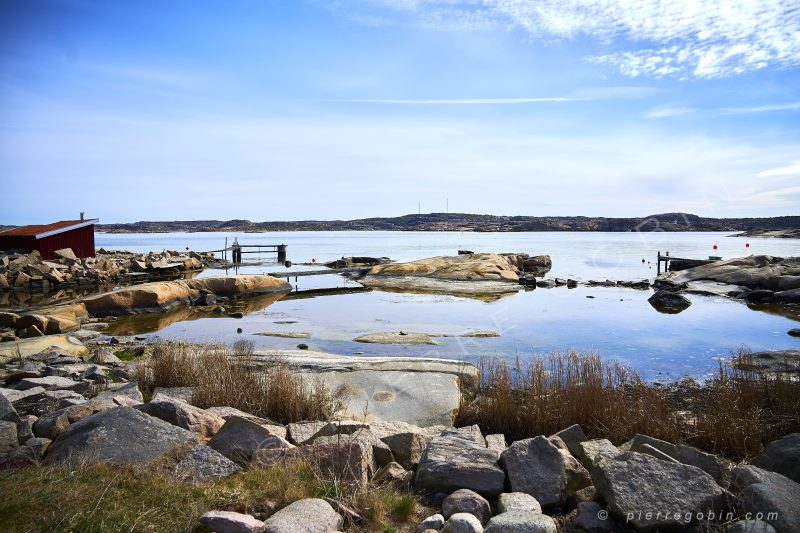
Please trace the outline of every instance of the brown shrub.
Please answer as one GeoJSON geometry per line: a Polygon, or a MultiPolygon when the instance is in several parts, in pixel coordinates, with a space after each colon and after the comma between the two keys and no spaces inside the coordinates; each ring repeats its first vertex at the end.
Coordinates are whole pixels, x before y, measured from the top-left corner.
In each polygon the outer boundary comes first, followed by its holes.
{"type": "Polygon", "coordinates": [[[320,379],[307,379],[293,372],[288,365],[276,359],[268,368],[258,368],[253,358],[252,344],[239,341],[230,349],[220,345],[201,345],[175,342],[155,346],[151,357],[140,364],[137,370],[137,378],[145,393],[156,387],[196,387],[192,402],[199,407],[230,406],[252,414],[284,423],[305,420],[326,420],[331,418],[342,408],[347,396],[347,390],[342,387],[332,390],[320,379]]]}

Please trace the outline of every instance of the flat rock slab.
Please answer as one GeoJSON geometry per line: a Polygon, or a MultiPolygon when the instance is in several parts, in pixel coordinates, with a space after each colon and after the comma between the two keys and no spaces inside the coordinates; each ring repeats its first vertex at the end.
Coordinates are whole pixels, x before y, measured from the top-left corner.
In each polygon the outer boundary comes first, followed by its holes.
{"type": "Polygon", "coordinates": [[[436,279],[414,276],[368,276],[357,281],[368,288],[392,292],[404,292],[426,294],[438,294],[459,296],[489,301],[496,300],[505,296],[515,294],[523,288],[518,282],[498,281],[461,281],[436,279]]]}
{"type": "Polygon", "coordinates": [[[779,350],[777,351],[770,351],[756,352],[737,357],[731,361],[731,365],[738,369],[763,373],[795,373],[800,372],[800,350],[779,350]]]}
{"type": "Polygon", "coordinates": [[[269,355],[258,353],[256,359],[265,365],[281,361],[306,374],[311,379],[320,377],[332,388],[347,384],[352,393],[345,406],[344,416],[363,420],[366,406],[368,420],[401,421],[420,426],[444,425],[451,426],[454,411],[459,405],[462,386],[468,389],[477,382],[477,368],[469,364],[450,360],[401,357],[358,357],[313,353],[298,350],[275,352],[269,355]]]}
{"type": "Polygon", "coordinates": [[[88,353],[88,349],[76,338],[68,335],[47,335],[49,336],[31,338],[14,341],[0,343],[0,363],[4,363],[10,360],[20,357],[28,357],[46,351],[52,350],[67,355],[82,357],[88,353]]]}
{"type": "Polygon", "coordinates": [[[425,345],[434,345],[439,344],[429,335],[424,333],[402,332],[377,332],[359,336],[354,339],[354,342],[381,344],[425,345]]]}
{"type": "Polygon", "coordinates": [[[310,338],[311,334],[307,332],[260,332],[253,335],[264,336],[282,338],[310,338]]]}
{"type": "Polygon", "coordinates": [[[117,407],[93,415],[74,423],[59,435],[48,448],[44,464],[78,463],[82,461],[99,462],[122,465],[141,465],[149,463],[178,446],[196,443],[196,437],[190,432],[148,415],[130,407],[117,407]]]}

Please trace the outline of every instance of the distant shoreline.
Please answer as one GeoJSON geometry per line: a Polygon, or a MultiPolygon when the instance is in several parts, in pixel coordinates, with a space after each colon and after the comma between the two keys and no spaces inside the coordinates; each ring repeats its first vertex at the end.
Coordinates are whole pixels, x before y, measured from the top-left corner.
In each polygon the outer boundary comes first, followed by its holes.
{"type": "Polygon", "coordinates": [[[674,232],[743,232],[747,235],[759,235],[770,236],[775,232],[783,232],[788,236],[800,236],[800,216],[790,216],[763,218],[710,218],[684,213],[667,213],[642,217],[620,218],[573,216],[543,217],[527,216],[502,216],[454,213],[407,214],[399,217],[324,221],[317,220],[252,222],[248,220],[146,221],[115,224],[97,224],[97,231],[105,233],[242,232],[251,233],[293,231],[384,231],[475,232],[552,232],[563,231],[586,232],[651,232],[655,231],[674,232]]]}

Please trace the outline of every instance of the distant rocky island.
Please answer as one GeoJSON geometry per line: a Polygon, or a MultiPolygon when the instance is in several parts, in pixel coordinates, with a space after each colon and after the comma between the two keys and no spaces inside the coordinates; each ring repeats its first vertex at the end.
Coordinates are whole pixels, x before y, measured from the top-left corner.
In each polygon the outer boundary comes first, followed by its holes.
{"type": "Polygon", "coordinates": [[[624,218],[573,216],[507,216],[453,213],[431,213],[427,214],[412,214],[396,217],[387,217],[346,220],[318,220],[253,222],[249,220],[145,221],[126,223],[97,225],[97,231],[109,233],[221,232],[312,231],[459,231],[482,232],[569,231],[625,232],[632,231],[720,231],[745,232],[749,235],[780,233],[787,236],[797,236],[800,225],[800,216],[788,216],[764,218],[710,218],[684,213],[665,213],[642,217],[624,218]]]}

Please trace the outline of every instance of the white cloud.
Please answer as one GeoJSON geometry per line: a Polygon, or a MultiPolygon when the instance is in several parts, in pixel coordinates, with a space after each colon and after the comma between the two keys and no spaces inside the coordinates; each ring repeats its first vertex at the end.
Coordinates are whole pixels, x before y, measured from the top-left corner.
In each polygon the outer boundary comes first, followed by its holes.
{"type": "Polygon", "coordinates": [[[795,0],[457,0],[341,0],[335,3],[338,10],[381,9],[424,26],[449,30],[464,29],[520,28],[539,39],[572,39],[587,37],[598,41],[609,48],[608,52],[588,56],[589,61],[614,67],[627,76],[720,78],[768,68],[794,68],[800,65],[800,11],[795,0]]]}

